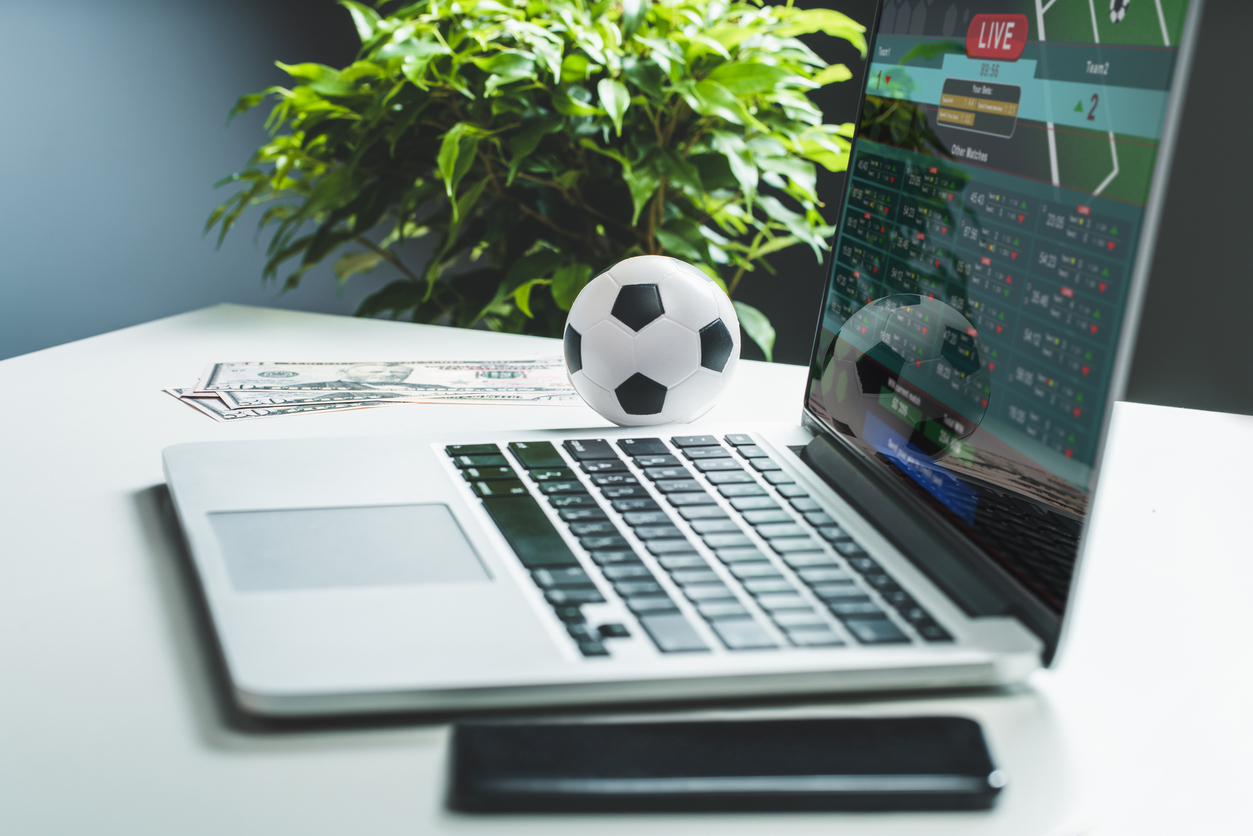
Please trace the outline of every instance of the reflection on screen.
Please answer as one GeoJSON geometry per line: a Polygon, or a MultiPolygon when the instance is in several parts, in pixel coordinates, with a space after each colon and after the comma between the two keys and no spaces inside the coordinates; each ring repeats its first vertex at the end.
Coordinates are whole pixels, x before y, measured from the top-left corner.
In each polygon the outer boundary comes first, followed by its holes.
{"type": "Polygon", "coordinates": [[[869,67],[866,100],[854,149],[811,381],[809,407],[963,528],[1056,611],[1064,607],[1080,530],[1090,497],[1102,421],[1188,1],[1044,3],[1034,0],[971,0],[945,5],[887,1],[883,7],[869,67]]]}

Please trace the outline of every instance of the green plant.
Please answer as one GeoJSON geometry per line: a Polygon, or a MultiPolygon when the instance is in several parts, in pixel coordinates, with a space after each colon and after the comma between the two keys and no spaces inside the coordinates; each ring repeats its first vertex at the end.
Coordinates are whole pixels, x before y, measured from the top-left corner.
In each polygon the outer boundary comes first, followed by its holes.
{"type": "MultiPolygon", "coordinates": [[[[820,260],[830,234],[815,191],[815,163],[836,172],[845,169],[852,125],[826,125],[807,91],[851,77],[845,65],[827,65],[796,37],[818,32],[845,39],[865,53],[864,28],[838,12],[739,0],[425,0],[383,11],[343,0],[363,43],[356,61],[341,70],[318,64],[280,65],[297,83],[241,97],[231,116],[273,100],[267,124],[270,135],[244,171],[221,181],[243,186],[210,216],[206,230],[219,226],[219,244],[248,206],[268,203],[258,226],[273,227],[264,277],[275,278],[283,264],[299,259],[284,285],[293,288],[307,271],[347,245],[333,267],[340,282],[387,264],[400,276],[361,304],[358,315],[407,315],[415,320],[557,336],[573,299],[593,274],[632,254],[669,254],[702,266],[730,293],[770,254],[796,244],[808,244],[820,260]],[[422,266],[405,262],[406,241],[433,237],[433,253],[422,266]]],[[[743,329],[770,357],[775,333],[764,314],[737,301],[743,329]]]]}

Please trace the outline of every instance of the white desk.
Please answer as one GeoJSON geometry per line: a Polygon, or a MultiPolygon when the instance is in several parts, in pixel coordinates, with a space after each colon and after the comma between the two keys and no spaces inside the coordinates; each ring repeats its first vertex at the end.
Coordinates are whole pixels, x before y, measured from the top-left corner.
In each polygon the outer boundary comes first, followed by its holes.
{"type": "MultiPolygon", "coordinates": [[[[179,551],[158,508],[162,447],[191,440],[389,433],[495,427],[602,426],[585,408],[422,405],[217,424],[159,391],[190,384],[209,361],[235,359],[389,359],[509,356],[557,352],[554,341],[222,305],[1,362],[0,389],[7,401],[0,419],[0,834],[479,834],[718,833],[928,834],[1249,833],[1251,815],[1243,805],[1253,773],[1253,683],[1247,639],[1253,552],[1245,535],[1253,490],[1253,418],[1120,404],[1070,643],[1061,665],[1016,690],[747,709],[832,714],[955,712],[980,719],[1012,784],[987,814],[475,818],[443,809],[446,726],[416,724],[259,733],[238,730],[223,719],[179,551]]],[[[746,362],[712,420],[792,420],[798,416],[805,369],[746,362]]]]}

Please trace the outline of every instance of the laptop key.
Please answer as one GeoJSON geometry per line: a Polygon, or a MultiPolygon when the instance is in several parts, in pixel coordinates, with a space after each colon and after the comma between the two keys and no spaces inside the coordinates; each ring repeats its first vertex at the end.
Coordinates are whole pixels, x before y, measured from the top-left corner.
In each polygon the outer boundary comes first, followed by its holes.
{"type": "Polygon", "coordinates": [[[803,647],[832,647],[845,645],[843,641],[839,636],[829,629],[797,629],[788,631],[786,635],[793,644],[803,647]]]}
{"type": "Polygon", "coordinates": [[[613,535],[596,535],[580,537],[579,540],[581,546],[589,551],[593,551],[607,549],[624,549],[629,548],[629,543],[620,535],[615,534],[613,535]]]}
{"type": "Polygon", "coordinates": [[[605,520],[606,516],[603,510],[598,507],[590,508],[571,508],[558,510],[559,515],[563,521],[568,522],[592,521],[605,520]]]}
{"type": "Polygon", "coordinates": [[[782,577],[782,575],[774,565],[767,561],[748,563],[738,563],[730,564],[729,569],[737,578],[744,579],[766,577],[782,577]]]}
{"type": "Polygon", "coordinates": [[[724,437],[724,439],[727,443],[733,446],[751,445],[755,443],[750,435],[746,434],[729,434],[724,437]]]}
{"type": "Polygon", "coordinates": [[[648,455],[662,455],[669,454],[669,449],[660,438],[630,438],[618,440],[617,444],[620,450],[627,455],[634,457],[648,455]]]}
{"type": "Polygon", "coordinates": [[[853,539],[842,529],[836,525],[823,525],[818,528],[819,535],[828,541],[834,543],[840,541],[853,539]]]}
{"type": "Polygon", "coordinates": [[[468,481],[484,480],[482,481],[505,479],[517,480],[518,477],[516,472],[513,468],[506,466],[501,467],[483,468],[474,467],[461,469],[462,476],[468,481]]]}
{"type": "Polygon", "coordinates": [[[728,518],[721,518],[717,519],[695,520],[691,522],[692,528],[699,534],[728,533],[740,533],[741,529],[734,521],[728,518]]]}
{"type": "Polygon", "coordinates": [[[569,526],[570,531],[575,535],[580,537],[592,535],[615,535],[619,534],[618,529],[612,523],[607,520],[602,521],[580,522],[571,523],[569,526]]]}
{"type": "Polygon", "coordinates": [[[651,498],[647,490],[641,485],[611,485],[601,487],[601,493],[607,498],[613,499],[634,498],[651,498]]]}
{"type": "Polygon", "coordinates": [[[500,451],[497,445],[493,444],[468,444],[466,445],[450,445],[445,447],[446,454],[454,458],[459,456],[468,455],[499,455],[500,451]]]}
{"type": "Polygon", "coordinates": [[[593,581],[581,567],[542,569],[532,571],[532,577],[536,584],[542,588],[559,588],[590,587],[594,586],[593,581]]]}
{"type": "Polygon", "coordinates": [[[625,498],[618,498],[612,499],[610,503],[612,508],[620,513],[652,511],[660,511],[660,507],[652,498],[630,497],[625,498]]]}
{"type": "Polygon", "coordinates": [[[601,487],[617,485],[639,485],[638,481],[631,473],[601,473],[592,475],[591,479],[594,485],[601,487]]]}
{"type": "Polygon", "coordinates": [[[555,605],[579,605],[605,602],[604,598],[598,590],[594,588],[573,588],[567,589],[557,588],[547,589],[544,594],[549,603],[555,605]]]}
{"type": "Polygon", "coordinates": [[[491,467],[508,466],[509,462],[501,455],[497,454],[493,455],[490,454],[486,455],[464,455],[453,457],[454,464],[459,468],[474,467],[491,467]]]}
{"type": "Polygon", "coordinates": [[[813,526],[835,526],[835,520],[830,515],[823,511],[808,512],[803,515],[806,521],[813,526]]]}
{"type": "Polygon", "coordinates": [[[673,493],[666,496],[667,501],[672,505],[678,507],[683,507],[697,505],[711,505],[716,504],[714,498],[705,492],[693,492],[673,493]]]}
{"type": "Polygon", "coordinates": [[[747,458],[766,457],[768,454],[759,446],[755,444],[737,445],[736,453],[743,457],[747,458]]]}
{"type": "Polygon", "coordinates": [[[711,626],[726,646],[732,650],[742,650],[772,648],[777,646],[763,628],[751,619],[724,619],[711,622],[711,626]]]}
{"type": "Polygon", "coordinates": [[[706,474],[706,478],[713,484],[718,485],[747,484],[755,484],[753,477],[743,470],[729,470],[725,471],[714,471],[706,474]]]}
{"type": "Polygon", "coordinates": [[[849,559],[850,564],[860,571],[867,571],[877,568],[877,564],[870,560],[861,546],[852,540],[845,541],[836,541],[832,543],[833,548],[839,553],[849,559]],[[856,561],[864,561],[868,561],[867,565],[869,569],[862,569],[856,561]]]}
{"type": "Polygon", "coordinates": [[[651,526],[668,525],[672,522],[670,518],[665,512],[659,511],[642,511],[628,512],[623,514],[623,518],[629,526],[635,527],[642,526],[651,526]]]}
{"type": "Polygon", "coordinates": [[[529,495],[484,498],[483,504],[492,519],[523,565],[528,569],[578,566],[579,562],[537,501],[529,495]]]}
{"type": "Polygon", "coordinates": [[[729,458],[715,458],[694,461],[692,464],[698,471],[705,472],[730,471],[742,471],[743,469],[740,463],[733,459],[729,458]]]}
{"type": "Polygon", "coordinates": [[[603,460],[591,460],[580,463],[580,468],[586,473],[590,474],[616,472],[627,472],[628,468],[625,462],[617,459],[610,460],[607,459],[603,460]]]}
{"type": "Polygon", "coordinates": [[[761,496],[759,497],[737,497],[730,500],[731,505],[738,511],[773,510],[779,508],[778,504],[773,501],[769,496],[761,496]]]}
{"type": "Polygon", "coordinates": [[[528,472],[528,476],[534,481],[539,482],[562,481],[576,480],[577,478],[573,470],[566,468],[552,468],[550,469],[533,469],[528,472]]]}
{"type": "Polygon", "coordinates": [[[800,595],[796,593],[768,593],[755,596],[759,606],[768,611],[773,612],[781,610],[807,610],[812,611],[810,604],[800,595]]]}
{"type": "Polygon", "coordinates": [[[658,557],[659,564],[665,569],[670,572],[686,570],[703,570],[708,568],[708,564],[703,557],[693,553],[691,554],[665,555],[658,557]]]}
{"type": "Polygon", "coordinates": [[[472,482],[471,487],[475,494],[481,498],[514,495],[524,495],[530,492],[520,480],[513,480],[501,480],[472,482]]]}
{"type": "Polygon", "coordinates": [[[789,485],[793,484],[795,480],[790,475],[783,471],[779,470],[764,472],[762,475],[769,484],[778,486],[785,485],[789,485]]]}
{"type": "Polygon", "coordinates": [[[682,451],[684,457],[690,460],[695,461],[713,459],[730,459],[730,453],[720,446],[716,447],[695,447],[687,448],[682,451]]]}
{"type": "Polygon", "coordinates": [[[887,615],[875,603],[868,601],[862,601],[837,599],[826,601],[827,605],[834,615],[842,619],[849,618],[866,619],[879,618],[886,619],[887,615]]]}
{"type": "Polygon", "coordinates": [[[626,626],[620,623],[601,624],[598,628],[598,632],[602,638],[625,638],[630,637],[630,633],[626,626]]]}
{"type": "Polygon", "coordinates": [[[688,569],[671,572],[671,579],[677,584],[681,586],[686,586],[691,584],[708,583],[720,583],[721,581],[718,575],[712,571],[707,569],[688,569]]]}
{"type": "Polygon", "coordinates": [[[581,608],[576,605],[563,605],[553,607],[554,612],[560,620],[566,623],[573,623],[585,621],[581,608]]]}
{"type": "Polygon", "coordinates": [[[767,561],[766,557],[757,547],[743,547],[739,548],[719,548],[715,552],[720,561],[727,564],[735,564],[749,562],[767,561]]]}
{"type": "Polygon", "coordinates": [[[729,518],[727,514],[720,506],[714,505],[681,507],[679,510],[680,516],[689,521],[713,519],[724,519],[729,518]]]}
{"type": "Polygon", "coordinates": [[[548,442],[514,442],[507,445],[510,451],[522,464],[525,469],[546,468],[563,468],[568,466],[554,446],[548,442]]]}
{"type": "Polygon", "coordinates": [[[776,507],[774,509],[764,510],[754,510],[746,511],[743,515],[744,519],[754,526],[766,524],[783,523],[789,523],[793,522],[793,518],[789,514],[776,507]]]}
{"type": "MultiPolygon", "coordinates": [[[[781,484],[776,486],[776,490],[783,496],[792,499],[808,498],[807,490],[803,487],[795,484],[781,484]]],[[[796,510],[802,510],[798,505],[796,510]]]]}
{"type": "Polygon", "coordinates": [[[815,594],[826,603],[836,602],[849,603],[869,603],[870,599],[861,588],[850,582],[849,584],[821,584],[811,587],[815,594]]]}
{"type": "Polygon", "coordinates": [[[603,566],[602,571],[605,577],[611,581],[640,579],[649,580],[654,579],[651,570],[642,563],[629,563],[603,566]]]}
{"type": "Polygon", "coordinates": [[[614,589],[617,594],[625,598],[636,596],[664,595],[666,591],[654,580],[647,580],[631,579],[614,582],[614,589]]]}
{"type": "Polygon", "coordinates": [[[638,596],[624,599],[628,609],[637,614],[659,612],[674,611],[678,608],[669,597],[664,595],[653,595],[649,596],[638,596]]]}
{"type": "Polygon", "coordinates": [[[771,548],[782,555],[793,552],[820,551],[821,547],[820,542],[810,537],[799,537],[797,538],[777,538],[768,541],[771,548]]]}
{"type": "Polygon", "coordinates": [[[728,498],[754,496],[765,496],[767,493],[765,489],[755,483],[750,484],[730,484],[722,485],[718,488],[718,492],[723,496],[728,498]]]}
{"type": "Polygon", "coordinates": [[[702,491],[703,487],[699,482],[693,479],[679,479],[675,480],[660,480],[654,483],[656,488],[664,494],[702,491]]]}
{"type": "Polygon", "coordinates": [[[776,471],[781,470],[780,466],[771,459],[767,458],[754,458],[749,460],[750,467],[759,472],[776,471]]]}
{"type": "Polygon", "coordinates": [[[578,643],[578,647],[583,656],[590,657],[606,657],[610,655],[609,652],[600,641],[583,641],[578,643]]]}
{"type": "Polygon", "coordinates": [[[683,538],[684,534],[676,527],[672,525],[664,525],[660,526],[641,526],[633,529],[633,533],[642,540],[669,539],[683,538]]]}
{"type": "Polygon", "coordinates": [[[645,476],[652,481],[665,480],[688,479],[692,478],[691,472],[684,467],[680,466],[672,466],[670,467],[649,467],[644,469],[645,476]]]}
{"type": "Polygon", "coordinates": [[[798,570],[797,574],[806,583],[812,585],[836,585],[857,588],[853,582],[852,577],[839,567],[832,566],[830,567],[809,567],[798,570]]]}
{"type": "Polygon", "coordinates": [[[861,642],[867,644],[894,643],[909,643],[908,637],[891,622],[885,619],[876,619],[874,620],[850,620],[844,621],[844,626],[861,642]]]}
{"type": "Polygon", "coordinates": [[[811,609],[806,610],[790,610],[782,611],[772,615],[772,619],[777,626],[786,630],[807,627],[828,627],[826,620],[811,609]]]}
{"type": "Polygon", "coordinates": [[[645,542],[645,546],[650,553],[658,556],[663,555],[695,552],[695,548],[685,539],[664,539],[660,540],[650,540],[645,542]]]}
{"type": "Polygon", "coordinates": [[[928,622],[921,624],[915,624],[914,626],[927,642],[949,642],[953,641],[952,636],[935,622],[928,622]]]}
{"type": "Polygon", "coordinates": [[[555,508],[599,508],[595,500],[589,494],[584,493],[580,494],[549,495],[548,500],[549,504],[555,508]]]}
{"type": "Polygon", "coordinates": [[[764,538],[771,539],[779,537],[796,537],[807,536],[808,532],[800,526],[794,523],[772,523],[768,524],[763,524],[757,527],[757,533],[764,538]]]}
{"type": "Polygon", "coordinates": [[[580,623],[571,623],[567,624],[567,632],[578,641],[598,641],[599,637],[585,621],[580,623]]]}
{"type": "Polygon", "coordinates": [[[684,593],[691,601],[726,600],[734,600],[736,596],[729,587],[720,583],[694,584],[682,588],[684,593]]]}
{"type": "Polygon", "coordinates": [[[677,447],[683,448],[687,447],[716,446],[719,442],[713,435],[697,435],[695,436],[676,436],[671,438],[671,442],[677,447]]]}
{"type": "Polygon", "coordinates": [[[742,533],[712,533],[703,536],[703,540],[708,547],[712,549],[733,548],[742,548],[751,547],[754,543],[742,533]]]}
{"type": "Polygon", "coordinates": [[[697,611],[707,620],[716,620],[720,619],[750,617],[747,609],[737,601],[727,600],[716,600],[714,601],[703,601],[696,604],[697,611]]]}
{"type": "Polygon", "coordinates": [[[670,454],[660,455],[637,456],[633,458],[636,465],[642,468],[657,467],[681,466],[682,462],[676,456],[670,454]]]}
{"type": "Polygon", "coordinates": [[[590,556],[596,564],[602,566],[626,564],[633,564],[644,565],[639,557],[632,549],[605,549],[591,552],[590,556]]]}
{"type": "Polygon", "coordinates": [[[639,619],[640,625],[663,653],[682,652],[707,651],[708,647],[684,616],[678,613],[641,615],[639,619]]]}
{"type": "Polygon", "coordinates": [[[790,552],[783,554],[783,559],[791,568],[796,569],[815,567],[832,567],[836,565],[834,560],[824,552],[790,552]]]}
{"type": "Polygon", "coordinates": [[[618,457],[608,442],[602,439],[573,439],[563,442],[563,446],[574,459],[581,462],[596,459],[617,459],[618,457]]]}
{"type": "Polygon", "coordinates": [[[755,596],[776,593],[795,593],[795,589],[790,582],[780,576],[774,577],[751,578],[743,580],[743,585],[749,593],[755,596]]]}
{"type": "Polygon", "coordinates": [[[806,495],[801,497],[791,498],[790,503],[794,509],[802,513],[822,510],[821,506],[814,500],[806,495]]]}
{"type": "MultiPolygon", "coordinates": [[[[848,556],[848,563],[856,570],[863,574],[883,571],[877,562],[865,555],[864,551],[857,547],[857,553],[848,556]]],[[[837,551],[844,551],[837,546],[837,551]]]]}
{"type": "Polygon", "coordinates": [[[538,485],[539,490],[545,495],[558,494],[586,493],[586,488],[580,481],[574,480],[569,481],[563,481],[545,482],[538,485]]]}

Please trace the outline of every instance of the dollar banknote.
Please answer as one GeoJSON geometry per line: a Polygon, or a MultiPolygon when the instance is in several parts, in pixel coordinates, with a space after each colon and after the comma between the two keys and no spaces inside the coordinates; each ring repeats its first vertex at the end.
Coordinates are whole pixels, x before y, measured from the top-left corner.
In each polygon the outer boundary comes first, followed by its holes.
{"type": "Polygon", "coordinates": [[[508,403],[559,406],[582,406],[584,401],[574,392],[510,392],[497,390],[490,392],[462,392],[455,390],[442,391],[435,397],[409,392],[346,390],[223,390],[213,393],[232,409],[263,408],[288,405],[351,403],[508,403]]]}
{"type": "Polygon", "coordinates": [[[320,412],[379,407],[392,405],[387,403],[356,402],[321,404],[304,404],[242,409],[231,409],[221,398],[195,393],[193,389],[179,388],[164,389],[164,391],[191,407],[219,422],[232,422],[243,420],[313,412],[320,412]]]}
{"type": "Polygon", "coordinates": [[[425,401],[435,398],[461,398],[468,395],[575,395],[568,380],[562,358],[554,356],[522,360],[333,362],[244,362],[214,363],[207,369],[195,389],[204,393],[286,390],[379,393],[384,392],[425,401]]]}

